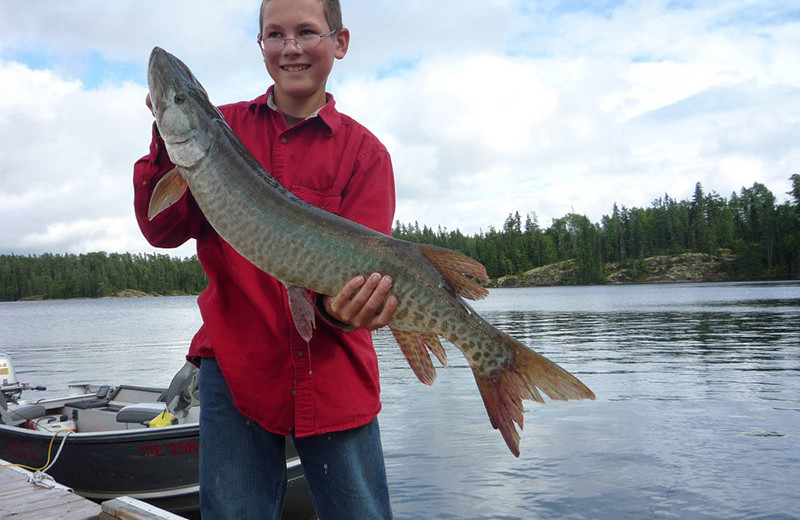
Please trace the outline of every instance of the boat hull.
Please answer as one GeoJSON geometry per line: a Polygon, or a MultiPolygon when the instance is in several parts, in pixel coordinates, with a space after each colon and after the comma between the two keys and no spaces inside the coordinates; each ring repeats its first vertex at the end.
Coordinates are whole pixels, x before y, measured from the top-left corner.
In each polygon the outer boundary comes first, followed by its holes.
{"type": "MultiPolygon", "coordinates": [[[[54,459],[63,440],[64,446],[56,462],[47,471],[56,481],[72,489],[81,496],[99,502],[121,496],[128,496],[142,500],[164,509],[183,514],[199,510],[199,426],[194,424],[104,432],[72,433],[64,439],[65,433],[59,434],[52,443],[54,434],[0,424],[0,459],[34,468],[43,468],[48,462],[48,451],[54,459]]],[[[288,485],[283,519],[315,518],[299,459],[290,442],[287,451],[288,485]]]]}

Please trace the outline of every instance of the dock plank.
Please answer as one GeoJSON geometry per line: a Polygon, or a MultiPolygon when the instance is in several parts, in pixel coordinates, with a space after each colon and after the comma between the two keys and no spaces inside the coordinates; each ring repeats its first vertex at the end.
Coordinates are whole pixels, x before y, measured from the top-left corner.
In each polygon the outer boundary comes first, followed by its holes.
{"type": "Polygon", "coordinates": [[[101,515],[100,520],[106,520],[106,518],[114,518],[120,520],[185,520],[184,518],[129,497],[119,497],[119,498],[103,502],[102,507],[104,514],[114,515],[106,517],[101,515]]]}
{"type": "Polygon", "coordinates": [[[6,461],[0,459],[0,520],[186,520],[181,517],[129,497],[121,497],[98,504],[79,496],[64,486],[56,484],[52,487],[42,487],[28,481],[32,473],[22,468],[9,465],[6,461]]]}
{"type": "Polygon", "coordinates": [[[100,506],[73,493],[63,486],[58,485],[51,488],[38,486],[28,481],[31,473],[24,469],[8,465],[6,461],[0,459],[0,515],[0,519],[29,520],[96,520],[102,511],[100,506]]]}

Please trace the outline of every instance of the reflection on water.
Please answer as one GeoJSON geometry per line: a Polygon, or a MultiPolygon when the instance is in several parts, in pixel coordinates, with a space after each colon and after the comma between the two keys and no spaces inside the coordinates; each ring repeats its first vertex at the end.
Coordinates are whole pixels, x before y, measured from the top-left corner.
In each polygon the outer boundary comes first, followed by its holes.
{"type": "Polygon", "coordinates": [[[47,393],[36,393],[37,397],[63,394],[71,382],[106,381],[155,386],[167,386],[172,376],[183,364],[189,342],[200,325],[200,317],[196,305],[196,296],[170,298],[147,298],[47,301],[0,303],[0,351],[11,355],[19,377],[23,381],[47,385],[47,393]]]}
{"type": "MultiPolygon", "coordinates": [[[[489,298],[472,306],[488,320],[573,372],[599,396],[596,402],[527,404],[520,459],[514,458],[488,420],[470,370],[460,352],[448,344],[449,366],[430,389],[417,381],[388,331],[375,333],[382,374],[383,409],[380,418],[393,506],[398,519],[481,519],[486,518],[615,519],[667,518],[700,519],[800,518],[800,283],[643,285],[492,290],[489,298]]],[[[0,304],[0,350],[10,353],[25,379],[48,385],[59,394],[69,381],[90,380],[164,385],[179,366],[199,321],[194,298],[146,299],[0,304]]]]}
{"type": "Polygon", "coordinates": [[[473,305],[487,320],[564,366],[590,386],[598,396],[598,401],[526,405],[526,427],[522,435],[522,457],[516,460],[508,454],[499,435],[492,431],[467,365],[456,349],[448,345],[449,365],[433,388],[414,387],[413,374],[396,368],[402,359],[389,334],[377,334],[385,381],[382,420],[395,509],[401,518],[692,518],[703,519],[764,517],[800,518],[800,378],[800,283],[775,283],[551,288],[493,290],[488,300],[473,305]]]}

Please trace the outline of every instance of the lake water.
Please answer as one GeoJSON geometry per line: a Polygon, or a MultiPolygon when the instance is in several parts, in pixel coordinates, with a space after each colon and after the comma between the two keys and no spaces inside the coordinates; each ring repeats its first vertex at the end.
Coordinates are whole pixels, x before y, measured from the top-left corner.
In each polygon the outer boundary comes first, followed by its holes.
{"type": "MultiPolygon", "coordinates": [[[[800,519],[800,282],[604,286],[491,290],[489,298],[473,305],[487,319],[574,373],[597,394],[597,401],[527,405],[519,460],[509,453],[499,433],[491,428],[468,365],[458,351],[448,344],[449,366],[430,389],[417,382],[387,330],[375,335],[381,366],[384,409],[380,417],[393,509],[400,519],[800,519]]],[[[21,381],[48,385],[47,396],[62,393],[70,382],[91,381],[165,386],[182,363],[189,342],[200,321],[194,297],[0,303],[0,351],[11,355],[21,381]]]]}

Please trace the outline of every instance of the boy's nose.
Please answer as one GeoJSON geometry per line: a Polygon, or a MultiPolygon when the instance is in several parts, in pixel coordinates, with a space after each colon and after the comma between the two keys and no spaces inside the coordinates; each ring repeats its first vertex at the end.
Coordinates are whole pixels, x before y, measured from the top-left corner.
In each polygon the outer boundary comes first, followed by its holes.
{"type": "Polygon", "coordinates": [[[288,39],[284,41],[284,46],[282,50],[284,54],[301,54],[303,51],[298,42],[294,39],[288,39]]]}

